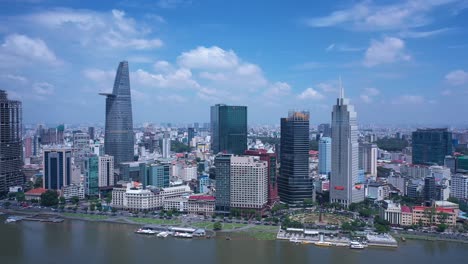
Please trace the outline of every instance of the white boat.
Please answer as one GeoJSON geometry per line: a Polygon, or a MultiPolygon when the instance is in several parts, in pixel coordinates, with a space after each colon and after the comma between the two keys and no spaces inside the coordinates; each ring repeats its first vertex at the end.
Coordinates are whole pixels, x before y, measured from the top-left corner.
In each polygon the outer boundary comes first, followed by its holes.
{"type": "Polygon", "coordinates": [[[188,233],[182,233],[176,232],[174,235],[174,237],[185,238],[193,238],[193,235],[188,233]]]}
{"type": "Polygon", "coordinates": [[[322,246],[327,247],[332,246],[332,243],[323,241],[318,241],[313,244],[317,246],[322,246]]]}
{"type": "Polygon", "coordinates": [[[364,249],[365,247],[364,245],[356,241],[351,241],[350,244],[350,248],[353,249],[364,249]]]}
{"type": "Polygon", "coordinates": [[[5,221],[5,223],[14,223],[20,220],[20,219],[13,217],[8,217],[5,221]]]}
{"type": "Polygon", "coordinates": [[[161,232],[156,236],[159,237],[165,238],[170,234],[167,232],[161,232]]]}
{"type": "Polygon", "coordinates": [[[157,234],[157,232],[151,229],[147,229],[141,228],[135,231],[135,233],[139,234],[152,235],[157,234]]]}

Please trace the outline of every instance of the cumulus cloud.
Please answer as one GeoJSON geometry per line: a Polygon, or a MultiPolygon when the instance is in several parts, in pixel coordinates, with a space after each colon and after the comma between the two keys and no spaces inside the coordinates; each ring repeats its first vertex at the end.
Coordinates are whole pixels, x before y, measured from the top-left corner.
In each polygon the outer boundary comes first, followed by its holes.
{"type": "Polygon", "coordinates": [[[432,21],[429,15],[435,8],[452,4],[460,1],[454,0],[405,0],[397,3],[380,5],[372,1],[364,1],[354,4],[347,8],[334,11],[327,16],[311,18],[304,21],[306,25],[312,27],[329,27],[338,26],[348,28],[355,30],[378,31],[383,30],[399,30],[409,28],[414,28],[429,25],[432,21]]]}
{"type": "Polygon", "coordinates": [[[302,92],[302,93],[297,96],[299,98],[297,99],[306,100],[316,100],[324,98],[324,96],[320,93],[312,88],[307,88],[307,89],[302,92]]]}
{"type": "Polygon", "coordinates": [[[216,46],[206,47],[201,46],[187,52],[183,52],[177,59],[179,66],[195,69],[228,69],[236,67],[239,65],[239,61],[237,55],[231,50],[226,51],[216,46]]]}
{"type": "Polygon", "coordinates": [[[405,42],[399,38],[391,37],[385,37],[381,40],[371,40],[371,43],[365,53],[364,62],[365,67],[372,67],[380,64],[384,64],[393,63],[399,61],[407,61],[411,59],[410,55],[407,54],[405,50],[405,42]]]}
{"type": "Polygon", "coordinates": [[[458,86],[463,85],[468,83],[468,72],[467,72],[463,70],[454,70],[445,75],[445,79],[448,83],[454,86],[458,86]]]}
{"type": "Polygon", "coordinates": [[[20,75],[10,74],[5,74],[0,76],[2,77],[0,78],[11,80],[22,83],[27,83],[28,81],[29,80],[25,77],[20,75]]]}
{"type": "Polygon", "coordinates": [[[27,23],[31,23],[31,27],[38,26],[51,29],[53,34],[59,34],[65,36],[71,40],[79,42],[82,46],[93,46],[93,48],[127,48],[139,50],[147,50],[161,47],[163,44],[162,40],[158,38],[150,37],[151,29],[137,23],[133,18],[128,17],[124,11],[118,10],[112,10],[109,12],[98,12],[87,10],[63,9],[54,9],[54,10],[39,12],[21,18],[27,23]]]}
{"type": "Polygon", "coordinates": [[[200,88],[200,84],[195,80],[193,79],[192,72],[188,69],[184,68],[180,68],[164,73],[151,73],[141,69],[138,69],[136,72],[132,73],[132,77],[135,82],[140,85],[148,87],[163,88],[174,88],[178,89],[193,88],[200,88]]]}
{"type": "Polygon", "coordinates": [[[30,63],[31,61],[42,62],[52,65],[57,65],[61,63],[55,54],[47,45],[42,39],[36,38],[32,38],[25,35],[17,34],[6,35],[4,42],[0,47],[0,64],[15,63],[30,63]]]}
{"type": "Polygon", "coordinates": [[[380,94],[380,92],[378,89],[374,88],[365,88],[361,94],[360,97],[362,101],[366,103],[370,103],[373,102],[374,98],[380,94]]]}

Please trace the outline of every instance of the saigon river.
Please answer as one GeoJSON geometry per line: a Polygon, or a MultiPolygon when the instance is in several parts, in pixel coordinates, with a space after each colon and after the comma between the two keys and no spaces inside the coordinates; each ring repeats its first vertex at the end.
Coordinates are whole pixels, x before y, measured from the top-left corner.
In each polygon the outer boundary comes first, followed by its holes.
{"type": "Polygon", "coordinates": [[[23,222],[8,224],[3,223],[4,218],[0,217],[0,263],[11,264],[47,264],[64,263],[68,264],[83,263],[87,264],[98,263],[120,264],[133,263],[201,263],[210,264],[219,263],[254,264],[293,263],[366,263],[373,264],[398,263],[445,263],[449,264],[464,263],[468,256],[468,245],[459,243],[422,241],[410,240],[401,243],[398,249],[375,248],[369,248],[359,251],[346,248],[332,247],[322,248],[311,245],[296,245],[292,243],[283,241],[266,241],[239,239],[225,240],[223,235],[213,239],[192,239],[159,238],[133,234],[137,226],[124,224],[95,222],[76,220],[67,220],[59,224],[35,222],[23,222]]]}

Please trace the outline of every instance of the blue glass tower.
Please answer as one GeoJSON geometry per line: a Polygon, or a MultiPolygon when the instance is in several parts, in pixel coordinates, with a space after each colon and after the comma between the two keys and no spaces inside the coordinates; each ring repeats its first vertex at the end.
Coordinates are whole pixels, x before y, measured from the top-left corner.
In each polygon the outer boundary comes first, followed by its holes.
{"type": "Polygon", "coordinates": [[[114,163],[118,164],[122,162],[128,162],[133,161],[134,155],[134,140],[131,99],[130,84],[128,62],[124,61],[119,63],[114,84],[113,91],[111,94],[100,94],[106,96],[106,114],[104,150],[106,154],[114,157],[114,163]]]}
{"type": "Polygon", "coordinates": [[[331,138],[327,137],[324,137],[320,139],[319,144],[319,173],[328,175],[331,171],[331,138]]]}

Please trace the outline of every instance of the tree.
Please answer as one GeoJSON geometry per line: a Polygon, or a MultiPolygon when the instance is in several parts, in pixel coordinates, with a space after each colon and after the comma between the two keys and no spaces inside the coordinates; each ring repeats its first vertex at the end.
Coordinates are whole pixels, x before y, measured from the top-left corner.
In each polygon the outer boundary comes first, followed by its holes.
{"type": "Polygon", "coordinates": [[[91,203],[89,207],[90,211],[95,211],[96,207],[97,206],[93,203],[91,203]]]}
{"type": "Polygon", "coordinates": [[[437,228],[437,232],[444,232],[446,230],[447,226],[446,224],[442,223],[438,225],[437,228]]]}
{"type": "Polygon", "coordinates": [[[303,200],[303,204],[304,208],[311,207],[313,204],[313,200],[309,198],[307,198],[303,200]]]}
{"type": "Polygon", "coordinates": [[[222,225],[221,222],[215,222],[213,225],[213,229],[216,231],[221,230],[222,229],[222,225]]]}
{"type": "Polygon", "coordinates": [[[37,178],[35,182],[33,187],[36,188],[41,188],[43,185],[43,179],[41,178],[37,178]]]}
{"type": "Polygon", "coordinates": [[[41,205],[44,206],[55,206],[59,203],[58,194],[56,191],[52,190],[47,190],[47,191],[41,194],[41,205]]]}
{"type": "Polygon", "coordinates": [[[62,196],[60,197],[59,198],[59,204],[64,205],[66,203],[66,199],[62,196]]]}
{"type": "Polygon", "coordinates": [[[401,151],[408,146],[408,141],[404,140],[405,139],[393,138],[385,137],[378,139],[375,143],[377,144],[378,148],[389,151],[401,151]]]}
{"type": "Polygon", "coordinates": [[[106,200],[107,205],[109,205],[111,203],[112,199],[112,193],[110,192],[109,191],[106,195],[105,202],[106,200]]]}
{"type": "Polygon", "coordinates": [[[5,201],[3,205],[5,206],[5,208],[9,208],[11,206],[11,202],[7,201],[6,202],[5,201]]]}
{"type": "Polygon", "coordinates": [[[26,200],[25,197],[25,196],[24,192],[17,192],[16,195],[16,199],[18,202],[22,202],[26,200]]]}
{"type": "Polygon", "coordinates": [[[112,213],[116,213],[117,211],[117,209],[113,207],[112,206],[111,211],[112,213]]]}
{"type": "Polygon", "coordinates": [[[79,202],[79,198],[77,196],[73,196],[72,198],[71,196],[71,200],[72,204],[77,205],[79,202]]]}

